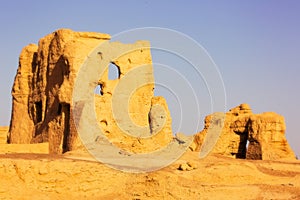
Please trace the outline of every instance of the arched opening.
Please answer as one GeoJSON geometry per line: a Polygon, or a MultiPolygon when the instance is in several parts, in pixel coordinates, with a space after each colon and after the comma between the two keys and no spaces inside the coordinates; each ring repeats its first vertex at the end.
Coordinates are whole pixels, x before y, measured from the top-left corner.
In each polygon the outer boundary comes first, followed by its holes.
{"type": "Polygon", "coordinates": [[[94,90],[94,94],[101,95],[103,95],[102,86],[102,84],[100,84],[96,86],[94,90]]]}
{"type": "Polygon", "coordinates": [[[120,78],[120,70],[119,65],[118,67],[115,63],[111,62],[109,65],[108,70],[108,80],[115,80],[120,78]]]}
{"type": "Polygon", "coordinates": [[[235,133],[239,135],[240,139],[238,149],[238,151],[236,155],[236,158],[243,159],[247,158],[246,157],[247,149],[248,135],[248,131],[246,130],[243,132],[241,132],[235,133]]]}

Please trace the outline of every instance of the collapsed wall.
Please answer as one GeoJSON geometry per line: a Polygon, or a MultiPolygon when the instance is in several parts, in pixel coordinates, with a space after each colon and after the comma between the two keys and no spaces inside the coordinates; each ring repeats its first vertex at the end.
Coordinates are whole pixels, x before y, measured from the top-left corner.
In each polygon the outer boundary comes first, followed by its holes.
{"type": "MultiPolygon", "coordinates": [[[[66,29],[60,29],[46,36],[40,40],[38,45],[30,44],[23,49],[20,56],[18,70],[15,79],[12,91],[13,102],[12,105],[12,113],[8,139],[8,143],[36,143],[49,142],[49,149],[50,153],[59,153],[80,148],[82,145],[73,120],[72,109],[72,94],[78,71],[89,53],[96,47],[102,43],[106,42],[111,39],[108,34],[85,32],[76,32],[66,29]]],[[[122,48],[130,46],[133,50],[111,61],[112,65],[117,68],[118,74],[115,80],[110,80],[108,76],[109,72],[109,66],[99,78],[99,85],[100,91],[95,96],[95,109],[98,122],[106,136],[112,141],[118,145],[128,150],[136,152],[141,152],[151,150],[155,150],[167,144],[172,140],[171,119],[166,102],[162,97],[154,97],[154,81],[149,41],[139,41],[134,44],[122,44],[117,42],[111,43],[112,46],[122,48]],[[149,127],[149,135],[153,134],[154,137],[146,138],[131,137],[118,127],[118,123],[114,118],[111,107],[111,100],[115,88],[123,77],[131,70],[142,65],[150,65],[151,67],[136,76],[147,79],[149,83],[137,89],[132,95],[128,104],[128,111],[131,119],[135,124],[149,127]],[[151,128],[159,118],[165,118],[164,122],[156,124],[159,128],[158,132],[154,134],[151,128]],[[165,108],[166,113],[155,113],[153,109],[155,105],[159,105],[165,108]]]]}
{"type": "MultiPolygon", "coordinates": [[[[248,104],[242,104],[225,113],[225,118],[221,134],[216,144],[211,152],[214,153],[237,158],[242,158],[260,160],[292,159],[296,158],[294,153],[288,143],[285,136],[285,130],[286,128],[283,116],[273,112],[267,112],[260,114],[254,114],[248,104]]],[[[199,152],[210,127],[218,125],[217,122],[219,117],[219,113],[215,113],[205,117],[205,126],[203,130],[195,135],[194,140],[190,148],[199,152]]]]}

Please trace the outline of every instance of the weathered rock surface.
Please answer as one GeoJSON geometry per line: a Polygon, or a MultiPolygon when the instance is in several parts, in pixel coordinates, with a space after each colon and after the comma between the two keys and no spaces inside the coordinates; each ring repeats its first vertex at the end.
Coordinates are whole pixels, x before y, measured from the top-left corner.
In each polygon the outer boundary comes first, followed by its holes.
{"type": "MultiPolygon", "coordinates": [[[[285,137],[285,128],[286,130],[284,119],[281,115],[273,112],[268,112],[260,114],[253,114],[249,105],[245,104],[241,104],[240,106],[232,109],[226,113],[224,124],[221,134],[215,146],[211,152],[228,156],[232,156],[237,158],[258,159],[266,160],[285,159],[295,159],[295,155],[289,145],[285,137]]],[[[196,134],[193,142],[190,148],[193,150],[199,151],[208,131],[210,126],[217,126],[216,122],[218,118],[218,113],[216,113],[205,117],[205,127],[200,133],[196,134]]]]}
{"type": "MultiPolygon", "coordinates": [[[[107,42],[110,38],[109,34],[82,32],[75,32],[71,30],[61,29],[46,36],[40,40],[38,46],[33,44],[27,46],[21,52],[18,71],[14,83],[12,91],[13,101],[11,123],[8,139],[8,143],[36,143],[49,142],[49,152],[54,153],[61,153],[79,148],[81,144],[73,119],[72,110],[72,94],[75,81],[80,68],[91,51],[100,44],[107,42]]],[[[118,76],[114,81],[108,78],[109,70],[108,65],[98,82],[101,91],[95,95],[95,106],[98,122],[106,136],[113,142],[127,150],[141,152],[139,151],[155,150],[167,144],[172,140],[171,119],[166,103],[162,97],[153,97],[154,82],[151,55],[148,41],[139,41],[134,44],[123,44],[116,42],[111,42],[112,49],[111,54],[115,54],[114,49],[133,49],[133,50],[110,61],[118,69],[118,76]],[[133,92],[128,103],[128,99],[123,99],[117,104],[129,106],[123,116],[120,110],[119,118],[115,119],[112,110],[112,97],[119,82],[123,80],[130,71],[136,71],[136,79],[129,80],[129,86],[135,86],[135,80],[141,79],[148,84],[140,87],[133,92]],[[159,132],[150,138],[137,138],[134,132],[132,137],[125,132],[120,126],[121,121],[127,121],[122,118],[126,113],[134,123],[145,128],[145,133],[141,133],[141,137],[153,134],[150,130],[150,124],[148,115],[153,106],[158,104],[166,110],[165,114],[160,113],[155,117],[151,111],[151,119],[163,116],[166,123],[157,123],[159,132]],[[133,70],[142,65],[149,66],[144,70],[133,70]]],[[[105,53],[99,52],[99,60],[106,57],[105,53]]]]}

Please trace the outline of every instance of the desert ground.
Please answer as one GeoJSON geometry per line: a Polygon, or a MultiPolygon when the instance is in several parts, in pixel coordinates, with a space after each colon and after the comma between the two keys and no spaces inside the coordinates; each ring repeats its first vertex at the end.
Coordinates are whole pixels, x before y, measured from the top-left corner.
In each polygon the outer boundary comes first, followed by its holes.
{"type": "MultiPolygon", "coordinates": [[[[82,150],[67,152],[61,155],[47,154],[48,143],[37,144],[16,144],[12,145],[1,143],[0,148],[0,199],[116,199],[230,199],[300,199],[300,161],[274,161],[254,160],[236,159],[218,155],[210,155],[203,159],[199,159],[199,152],[188,151],[174,163],[160,170],[146,173],[128,173],[113,169],[93,159],[86,151],[82,150]],[[183,171],[179,169],[179,165],[191,163],[195,169],[183,171]]],[[[1,131],[1,139],[5,136],[6,131],[1,131]]]]}

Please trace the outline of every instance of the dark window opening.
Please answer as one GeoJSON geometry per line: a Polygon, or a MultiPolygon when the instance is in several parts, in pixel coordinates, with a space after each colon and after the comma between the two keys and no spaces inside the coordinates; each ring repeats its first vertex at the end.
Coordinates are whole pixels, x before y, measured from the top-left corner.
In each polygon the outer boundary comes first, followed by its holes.
{"type": "Polygon", "coordinates": [[[103,88],[102,84],[100,84],[96,86],[94,90],[94,94],[101,95],[103,95],[102,86],[103,88]]]}
{"type": "Polygon", "coordinates": [[[247,149],[248,133],[246,130],[245,132],[239,133],[237,134],[240,136],[240,140],[238,148],[238,151],[236,155],[236,158],[241,159],[245,159],[246,157],[247,149]]]}
{"type": "Polygon", "coordinates": [[[38,123],[42,121],[42,101],[37,101],[39,102],[35,102],[35,122],[38,123]]]}
{"type": "Polygon", "coordinates": [[[62,114],[62,104],[60,104],[59,103],[58,108],[57,114],[60,115],[62,114]]]}
{"type": "Polygon", "coordinates": [[[108,79],[111,80],[115,80],[120,78],[120,68],[112,62],[109,64],[108,71],[108,79]]]}
{"type": "Polygon", "coordinates": [[[63,76],[67,78],[68,79],[69,79],[70,71],[70,65],[68,60],[66,58],[64,61],[63,76]]]}
{"type": "Polygon", "coordinates": [[[70,150],[71,145],[72,141],[72,138],[68,136],[70,136],[70,105],[68,104],[63,104],[62,107],[62,112],[66,113],[65,114],[64,123],[65,128],[64,126],[63,144],[63,153],[64,153],[70,150]]]}

